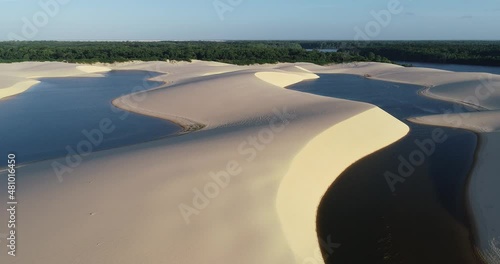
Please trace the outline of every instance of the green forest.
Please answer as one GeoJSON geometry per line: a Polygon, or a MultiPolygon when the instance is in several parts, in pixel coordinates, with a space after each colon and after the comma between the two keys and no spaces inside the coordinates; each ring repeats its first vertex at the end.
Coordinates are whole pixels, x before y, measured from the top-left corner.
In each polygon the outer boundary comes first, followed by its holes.
{"type": "MultiPolygon", "coordinates": [[[[298,42],[279,42],[265,41],[261,42],[249,41],[217,42],[88,42],[70,42],[38,41],[36,42],[0,42],[0,62],[45,61],[56,61],[86,63],[104,62],[109,63],[135,60],[150,61],[164,61],[169,60],[180,61],[201,60],[222,62],[242,65],[285,62],[309,62],[319,64],[342,63],[356,61],[368,61],[369,59],[357,53],[351,53],[351,51],[326,53],[317,51],[306,51],[298,42]]],[[[378,57],[380,62],[391,62],[384,58],[378,57]]]]}
{"type": "Polygon", "coordinates": [[[421,62],[447,64],[481,65],[486,66],[500,66],[500,42],[496,41],[374,41],[361,43],[351,42],[336,43],[341,52],[348,52],[369,58],[375,54],[387,58],[392,61],[415,62],[421,62]]]}
{"type": "Polygon", "coordinates": [[[321,65],[339,63],[370,61],[391,63],[392,61],[461,64],[493,66],[500,66],[500,42],[490,41],[374,41],[366,42],[344,41],[225,41],[221,42],[207,41],[195,41],[177,42],[171,41],[149,42],[76,42],[34,41],[28,42],[14,41],[12,42],[0,42],[0,62],[45,61],[54,61],[88,63],[105,62],[109,63],[135,60],[150,61],[186,61],[197,60],[216,61],[241,65],[286,62],[309,62],[321,65]],[[338,52],[322,52],[321,49],[338,49],[338,52]]]}

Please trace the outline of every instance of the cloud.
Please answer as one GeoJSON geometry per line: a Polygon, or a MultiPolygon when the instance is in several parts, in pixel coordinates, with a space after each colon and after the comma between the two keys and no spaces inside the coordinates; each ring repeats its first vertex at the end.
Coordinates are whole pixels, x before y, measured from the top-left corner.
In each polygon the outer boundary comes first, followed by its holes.
{"type": "Polygon", "coordinates": [[[416,16],[416,13],[412,12],[405,12],[404,15],[411,16],[416,16]]]}

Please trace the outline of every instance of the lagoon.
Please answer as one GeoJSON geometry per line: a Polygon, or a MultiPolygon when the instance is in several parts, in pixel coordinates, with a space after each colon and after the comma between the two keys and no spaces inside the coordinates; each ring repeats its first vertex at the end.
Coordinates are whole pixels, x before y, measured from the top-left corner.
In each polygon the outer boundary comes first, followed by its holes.
{"type": "MultiPolygon", "coordinates": [[[[92,151],[97,151],[145,142],[176,134],[182,129],[175,124],[161,119],[141,115],[118,109],[111,104],[112,100],[123,95],[160,86],[163,83],[146,80],[159,74],[143,71],[112,71],[100,77],[42,78],[41,83],[21,94],[0,100],[0,121],[5,129],[0,130],[0,155],[6,158],[8,153],[15,153],[19,164],[62,157],[72,152],[77,152],[79,147],[88,150],[89,144],[80,144],[87,142],[92,142],[92,151]],[[98,136],[101,132],[102,138],[98,136]]],[[[0,167],[6,166],[6,160],[1,160],[0,167]]]]}
{"type": "Polygon", "coordinates": [[[337,74],[325,74],[319,79],[296,84],[291,89],[325,96],[367,102],[378,106],[410,126],[411,131],[405,138],[355,163],[338,177],[325,195],[318,210],[317,225],[319,238],[325,240],[330,239],[342,245],[327,259],[327,263],[477,263],[471,244],[471,231],[465,203],[465,188],[469,173],[472,169],[477,141],[476,135],[470,131],[419,125],[406,121],[408,117],[443,113],[447,110],[455,112],[474,111],[458,104],[421,97],[418,93],[423,87],[367,79],[361,76],[337,74]],[[400,177],[401,181],[390,182],[386,175],[400,177]]]}

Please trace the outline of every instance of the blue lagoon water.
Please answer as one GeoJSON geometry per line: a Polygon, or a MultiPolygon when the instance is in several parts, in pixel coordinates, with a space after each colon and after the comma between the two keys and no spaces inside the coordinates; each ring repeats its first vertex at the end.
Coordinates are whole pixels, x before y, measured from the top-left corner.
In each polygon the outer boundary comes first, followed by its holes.
{"type": "MultiPolygon", "coordinates": [[[[94,151],[124,146],[157,139],[174,134],[180,131],[180,127],[170,122],[164,120],[136,114],[116,108],[110,103],[115,99],[123,95],[142,90],[158,87],[161,83],[146,80],[158,74],[144,71],[113,71],[108,73],[103,77],[90,78],[86,77],[74,78],[47,78],[41,79],[41,83],[33,87],[24,93],[0,100],[0,120],[3,129],[0,130],[0,157],[7,157],[7,153],[16,153],[18,163],[24,163],[61,157],[68,153],[68,148],[77,150],[78,144],[83,141],[89,141],[84,131],[91,132],[100,129],[101,121],[115,129],[110,133],[103,133],[102,142],[92,146],[94,151]]],[[[6,166],[6,159],[1,159],[0,167],[6,166]]]]}

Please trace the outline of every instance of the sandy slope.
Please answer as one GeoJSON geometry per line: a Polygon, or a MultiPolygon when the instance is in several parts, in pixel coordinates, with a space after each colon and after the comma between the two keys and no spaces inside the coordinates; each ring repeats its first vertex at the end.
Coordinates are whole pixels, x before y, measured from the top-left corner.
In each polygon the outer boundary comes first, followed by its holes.
{"type": "Polygon", "coordinates": [[[444,115],[435,115],[411,118],[410,121],[423,124],[444,125],[449,127],[460,128],[466,129],[474,131],[478,133],[484,133],[500,131],[500,110],[494,110],[490,111],[486,111],[467,113],[458,113],[454,114],[452,113],[444,115]]]}
{"type": "MultiPolygon", "coordinates": [[[[317,253],[319,247],[315,231],[315,213],[321,197],[338,174],[355,161],[403,137],[408,131],[408,127],[378,108],[368,104],[328,98],[286,90],[283,86],[316,76],[298,65],[288,64],[240,67],[199,61],[192,63],[134,63],[106,66],[113,69],[140,69],[168,73],[154,78],[166,82],[168,87],[116,99],[114,104],[137,112],[178,121],[184,125],[201,124],[206,125],[201,131],[148,143],[90,154],[78,166],[63,174],[61,183],[53,169],[53,165],[71,165],[74,157],[31,164],[19,169],[18,257],[11,258],[0,252],[1,263],[272,263],[302,263],[312,259],[320,263],[317,253]],[[203,76],[215,72],[220,74],[203,76]]],[[[0,173],[0,184],[5,187],[5,173],[0,173]]],[[[1,210],[0,219],[6,219],[6,211],[1,210]]],[[[0,225],[0,233],[6,233],[5,225],[0,225]]]]}
{"type": "Polygon", "coordinates": [[[39,81],[35,80],[27,80],[23,78],[10,78],[4,77],[2,81],[2,82],[5,86],[5,88],[0,88],[0,99],[21,93],[27,90],[31,87],[39,83],[39,81]]]}
{"type": "MultiPolygon", "coordinates": [[[[286,74],[307,75],[311,73],[336,73],[355,74],[374,79],[396,82],[415,84],[428,87],[424,95],[438,99],[458,102],[473,106],[479,109],[491,111],[466,115],[460,114],[440,116],[422,117],[412,121],[465,128],[481,133],[481,144],[478,156],[479,161],[474,171],[469,188],[469,200],[478,230],[478,237],[477,244],[479,253],[487,260],[492,263],[496,263],[500,257],[499,234],[499,211],[495,210],[496,204],[491,202],[499,199],[497,195],[497,165],[499,142],[499,121],[498,111],[500,107],[500,76],[482,73],[458,73],[433,69],[417,68],[406,68],[390,64],[370,63],[361,63],[338,65],[323,67],[307,63],[268,65],[261,66],[261,71],[255,75],[262,78],[267,74],[263,69],[273,69],[283,71],[281,78],[286,74]]],[[[313,219],[307,213],[304,218],[297,217],[297,211],[281,209],[278,205],[279,217],[294,220],[288,223],[283,222],[283,229],[295,252],[307,252],[311,249],[304,245],[311,244],[312,236],[300,235],[300,231],[292,232],[299,226],[312,226],[313,219]]],[[[305,179],[293,175],[296,169],[292,169],[282,183],[277,197],[279,206],[280,201],[287,201],[285,193],[297,193],[296,189],[292,192],[282,192],[283,189],[301,188],[310,184],[319,190],[319,186],[326,186],[325,182],[332,182],[330,178],[318,183],[308,180],[295,182],[286,180],[294,178],[305,179]]],[[[302,196],[296,197],[295,203],[302,206],[300,210],[307,211],[315,210],[310,205],[316,203],[318,197],[308,192],[304,205],[299,202],[302,196]]],[[[197,66],[189,66],[181,70],[190,77],[196,77],[198,72],[206,70],[201,62],[196,62],[197,66]]],[[[251,69],[253,67],[241,67],[235,70],[231,65],[219,64],[216,73],[225,73],[251,69]]],[[[279,85],[284,86],[289,82],[300,81],[298,77],[287,76],[286,80],[274,82],[279,85]]],[[[179,76],[186,76],[186,74],[174,75],[173,81],[182,81],[183,77],[175,78],[179,76]]],[[[268,81],[272,81],[274,75],[278,79],[277,75],[270,74],[268,81]]],[[[299,153],[294,160],[302,160],[299,153]]],[[[169,69],[172,73],[176,73],[176,69],[169,69]]],[[[293,200],[294,195],[290,195],[289,199],[293,200]]],[[[306,148],[300,153],[307,153],[306,148]]],[[[307,160],[303,160],[303,164],[307,164],[307,160]]],[[[325,130],[321,135],[328,134],[325,130]]]]}
{"type": "MultiPolygon", "coordinates": [[[[469,185],[469,200],[478,232],[477,248],[487,261],[495,264],[500,255],[498,195],[498,151],[500,140],[498,111],[500,107],[500,76],[480,73],[457,73],[432,69],[408,68],[388,64],[360,63],[323,67],[306,63],[238,67],[226,64],[195,61],[191,63],[155,63],[135,62],[109,65],[103,64],[98,68],[58,63],[27,63],[0,65],[0,98],[21,92],[36,83],[35,78],[78,75],[93,76],[93,72],[111,69],[144,70],[167,74],[154,77],[170,87],[119,98],[114,103],[126,109],[176,121],[189,129],[207,125],[202,131],[175,138],[92,154],[60,183],[52,169],[52,161],[34,164],[21,168],[20,184],[25,191],[20,197],[23,207],[19,217],[23,254],[16,259],[6,258],[6,263],[157,263],[230,262],[255,263],[303,263],[317,257],[317,243],[314,230],[314,213],[323,193],[338,174],[354,161],[402,137],[407,131],[406,127],[377,108],[369,105],[303,94],[278,88],[306,79],[317,78],[313,73],[342,73],[389,81],[416,84],[428,87],[425,95],[440,99],[460,102],[491,111],[468,114],[454,114],[414,118],[414,122],[465,128],[480,132],[481,143],[478,161],[469,185]],[[218,194],[210,198],[196,192],[206,187],[214,192],[214,183],[219,185],[218,194]],[[234,173],[226,187],[225,176],[230,172],[234,173]],[[393,133],[384,132],[385,127],[391,127],[393,133]],[[336,172],[326,177],[325,170],[336,172]],[[285,115],[292,119],[280,122],[285,115]],[[55,238],[47,244],[45,237],[55,238]]],[[[0,217],[5,220],[6,212],[0,211],[0,217]]],[[[5,233],[4,226],[0,226],[0,233],[5,233]]],[[[0,254],[3,264],[5,256],[0,254]]]]}
{"type": "Polygon", "coordinates": [[[307,259],[315,252],[311,245],[315,245],[317,238],[315,232],[304,232],[304,230],[314,230],[316,226],[317,207],[332,182],[346,169],[352,164],[352,160],[369,155],[376,149],[380,149],[401,138],[401,134],[408,132],[408,127],[378,108],[371,109],[339,123],[317,136],[306,145],[293,160],[289,170],[280,185],[277,200],[278,213],[282,222],[282,227],[292,248],[302,259],[302,263],[307,263],[307,259]],[[378,125],[380,124],[391,126],[390,130],[378,125]],[[360,124],[370,127],[370,129],[361,128],[360,124]]]}

